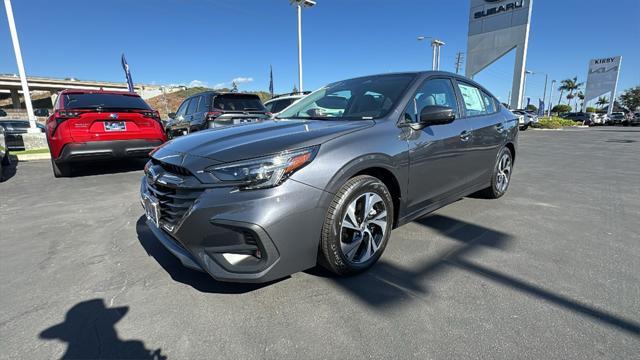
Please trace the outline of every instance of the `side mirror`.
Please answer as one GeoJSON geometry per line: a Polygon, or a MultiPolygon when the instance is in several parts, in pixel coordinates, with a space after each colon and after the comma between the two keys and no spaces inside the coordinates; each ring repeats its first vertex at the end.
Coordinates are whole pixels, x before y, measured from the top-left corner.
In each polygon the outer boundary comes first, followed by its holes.
{"type": "Polygon", "coordinates": [[[171,119],[175,119],[176,113],[174,112],[172,112],[168,114],[168,117],[171,119]]]}
{"type": "Polygon", "coordinates": [[[452,108],[446,106],[434,105],[426,105],[422,110],[420,114],[419,121],[415,123],[411,123],[411,127],[415,130],[420,130],[428,126],[437,125],[447,124],[452,122],[455,118],[454,112],[452,108]]]}

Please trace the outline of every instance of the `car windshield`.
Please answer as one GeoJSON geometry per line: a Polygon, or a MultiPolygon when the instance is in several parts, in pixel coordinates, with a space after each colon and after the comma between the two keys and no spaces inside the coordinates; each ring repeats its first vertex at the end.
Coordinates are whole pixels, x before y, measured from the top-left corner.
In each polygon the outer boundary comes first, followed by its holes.
{"type": "Polygon", "coordinates": [[[415,78],[415,74],[390,74],[366,77],[342,81],[331,84],[314,92],[283,111],[277,118],[304,118],[322,120],[328,119],[333,120],[354,120],[373,119],[383,117],[392,109],[411,82],[415,78]]]}
{"type": "Polygon", "coordinates": [[[214,108],[227,111],[266,111],[259,97],[254,95],[230,94],[216,96],[214,102],[214,108]]]}
{"type": "Polygon", "coordinates": [[[126,94],[96,93],[72,93],[64,95],[64,109],[97,109],[99,108],[114,109],[152,110],[143,99],[138,96],[126,94]]]}

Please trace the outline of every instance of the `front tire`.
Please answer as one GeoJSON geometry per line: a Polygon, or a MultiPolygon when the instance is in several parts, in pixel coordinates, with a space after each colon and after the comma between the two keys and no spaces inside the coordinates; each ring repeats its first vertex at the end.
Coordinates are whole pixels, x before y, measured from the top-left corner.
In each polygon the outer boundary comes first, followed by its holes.
{"type": "Polygon", "coordinates": [[[71,174],[71,164],[67,163],[58,163],[51,159],[52,167],[54,175],[54,177],[58,178],[65,177],[69,177],[71,174]]]}
{"type": "Polygon", "coordinates": [[[496,199],[502,197],[508,189],[513,167],[513,155],[507,147],[504,147],[499,154],[494,169],[491,179],[491,185],[478,193],[483,197],[489,199],[496,199]]]}
{"type": "Polygon", "coordinates": [[[394,215],[393,201],[390,193],[383,182],[373,176],[363,175],[352,178],[346,182],[336,194],[327,212],[322,230],[320,248],[320,264],[328,270],[338,275],[343,276],[357,274],[369,268],[378,260],[385,248],[389,238],[393,223],[394,215]]]}

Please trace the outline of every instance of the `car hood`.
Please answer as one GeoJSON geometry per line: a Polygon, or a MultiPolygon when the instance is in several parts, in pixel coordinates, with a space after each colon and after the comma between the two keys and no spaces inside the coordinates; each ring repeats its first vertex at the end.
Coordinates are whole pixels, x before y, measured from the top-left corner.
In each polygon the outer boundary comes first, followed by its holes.
{"type": "Polygon", "coordinates": [[[228,162],[258,157],[283,151],[321,144],[339,136],[373,126],[375,122],[371,120],[349,121],[303,120],[268,120],[251,124],[225,127],[202,131],[174,139],[161,148],[163,152],[168,151],[208,158],[220,162],[228,162]]]}

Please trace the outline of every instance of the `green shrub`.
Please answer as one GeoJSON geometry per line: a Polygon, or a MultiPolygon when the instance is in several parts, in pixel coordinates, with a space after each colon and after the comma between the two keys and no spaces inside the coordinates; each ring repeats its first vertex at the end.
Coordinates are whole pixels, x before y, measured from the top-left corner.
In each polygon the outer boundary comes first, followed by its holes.
{"type": "Polygon", "coordinates": [[[560,117],[552,116],[551,118],[547,117],[544,117],[540,119],[537,125],[538,127],[548,129],[557,129],[572,126],[576,126],[576,123],[574,121],[561,118],[560,117]]]}
{"type": "Polygon", "coordinates": [[[562,113],[571,112],[572,109],[571,106],[564,104],[560,104],[555,106],[554,106],[551,111],[557,113],[562,113]]]}
{"type": "Polygon", "coordinates": [[[596,108],[592,107],[587,107],[586,110],[587,113],[596,113],[598,110],[596,108]]]}

